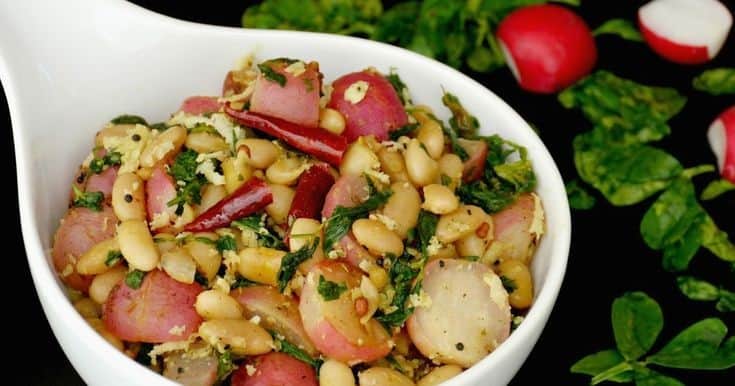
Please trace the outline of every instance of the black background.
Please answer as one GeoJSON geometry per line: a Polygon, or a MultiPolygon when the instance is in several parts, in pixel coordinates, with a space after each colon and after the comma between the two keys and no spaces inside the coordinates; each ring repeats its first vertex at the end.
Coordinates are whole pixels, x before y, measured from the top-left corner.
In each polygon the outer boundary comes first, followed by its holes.
{"type": "MultiPolygon", "coordinates": [[[[651,200],[639,205],[623,208],[612,207],[598,195],[598,205],[591,211],[573,211],[573,239],[567,274],[554,311],[538,344],[511,385],[585,385],[588,378],[568,373],[569,366],[582,356],[614,345],[609,318],[611,301],[626,291],[643,290],[659,301],[664,311],[665,326],[656,348],[685,326],[706,317],[721,316],[732,330],[735,325],[735,315],[718,315],[712,303],[698,303],[685,299],[676,288],[673,275],[664,271],[660,264],[660,253],[648,249],[641,240],[638,225],[651,200]]],[[[13,245],[16,252],[3,254],[3,292],[6,304],[15,307],[6,317],[4,353],[11,360],[3,365],[13,384],[49,385],[79,385],[83,384],[63,354],[49,328],[35,293],[23,250],[17,207],[17,190],[12,190],[5,213],[9,231],[4,234],[5,245],[13,245]]],[[[705,66],[686,67],[667,62],[654,55],[644,44],[628,42],[612,36],[597,37],[599,56],[598,67],[644,83],[675,87],[688,96],[689,101],[683,112],[671,121],[674,134],[660,143],[687,167],[715,162],[706,141],[706,128],[719,113],[735,103],[734,96],[714,97],[692,90],[691,78],[706,68],[721,66],[735,66],[735,31],[716,60],[705,66]]],[[[573,136],[589,126],[577,111],[564,110],[553,96],[539,96],[521,92],[507,68],[489,74],[470,74],[504,99],[524,117],[539,128],[541,137],[551,152],[566,181],[576,177],[572,159],[571,146],[573,136]]],[[[137,0],[133,2],[155,11],[186,20],[228,26],[239,26],[241,15],[248,2],[240,1],[192,2],[137,0]]],[[[578,11],[593,28],[609,18],[619,17],[633,19],[641,1],[584,0],[578,11]]],[[[735,290],[735,271],[706,252],[701,250],[691,266],[692,273],[735,290]]],[[[735,371],[664,371],[690,385],[734,385],[735,371]]],[[[704,204],[720,227],[735,237],[735,192],[704,204]]],[[[4,93],[0,92],[0,125],[5,128],[0,144],[7,171],[7,181],[16,181],[10,124],[4,93]]],[[[709,174],[695,178],[699,189],[717,176],[709,174]]],[[[724,1],[734,11],[735,3],[724,1]]]]}

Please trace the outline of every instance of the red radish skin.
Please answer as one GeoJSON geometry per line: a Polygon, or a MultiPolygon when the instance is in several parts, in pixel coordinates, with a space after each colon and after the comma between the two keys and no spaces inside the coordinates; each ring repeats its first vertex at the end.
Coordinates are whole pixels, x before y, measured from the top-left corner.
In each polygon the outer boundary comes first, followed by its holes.
{"type": "Polygon", "coordinates": [[[197,314],[194,305],[197,295],[203,290],[199,284],[184,284],[173,279],[163,272],[156,269],[146,274],[139,289],[132,289],[124,281],[114,288],[111,292],[103,310],[103,320],[108,330],[121,339],[132,342],[143,342],[154,343],[183,340],[187,339],[190,334],[196,332],[203,319],[197,314]]]}
{"type": "Polygon", "coordinates": [[[266,182],[257,178],[251,178],[231,194],[214,205],[196,218],[189,224],[184,227],[185,231],[198,232],[210,231],[222,227],[229,226],[231,222],[254,213],[265,208],[269,204],[273,202],[273,196],[270,188],[266,182]]]}
{"type": "Polygon", "coordinates": [[[378,73],[367,70],[344,75],[333,82],[333,89],[328,107],[338,110],[345,117],[346,127],[342,135],[346,137],[348,142],[352,142],[361,136],[374,135],[378,141],[388,140],[388,133],[407,124],[408,119],[403,106],[396,92],[388,81],[378,73]],[[345,99],[345,92],[350,86],[359,81],[363,81],[368,84],[368,88],[363,99],[354,104],[350,101],[345,99]]]}
{"type": "Polygon", "coordinates": [[[597,51],[592,33],[583,19],[565,7],[551,4],[526,6],[509,14],[500,24],[497,30],[497,36],[505,54],[506,59],[523,90],[539,93],[554,93],[563,89],[589,74],[597,61],[597,51]]]}
{"type": "Polygon", "coordinates": [[[260,318],[260,326],[284,336],[287,341],[301,348],[309,354],[316,357],[318,353],[303,327],[297,301],[280,293],[276,288],[268,286],[254,286],[239,288],[231,291],[230,295],[242,305],[245,318],[249,319],[256,316],[260,318]]]}
{"type": "Polygon", "coordinates": [[[732,16],[727,8],[717,0],[654,0],[641,7],[638,12],[638,22],[639,28],[645,40],[652,50],[662,57],[675,63],[692,65],[706,63],[717,55],[724,43],[732,25],[732,16]]]}
{"type": "Polygon", "coordinates": [[[345,263],[336,261],[323,261],[311,269],[306,278],[301,294],[299,306],[304,327],[315,346],[327,357],[341,361],[351,365],[364,362],[370,362],[385,357],[391,350],[390,337],[382,326],[375,319],[371,319],[365,324],[360,323],[360,318],[351,299],[351,290],[360,286],[362,276],[358,270],[345,263]],[[347,289],[338,299],[327,301],[322,298],[317,289],[320,275],[326,280],[346,285],[347,289]]]}
{"type": "Polygon", "coordinates": [[[55,234],[52,253],[52,259],[55,267],[61,278],[69,287],[86,293],[94,276],[81,275],[76,272],[75,263],[84,253],[99,242],[112,238],[115,234],[117,219],[109,205],[103,205],[102,210],[98,212],[85,208],[72,208],[67,212],[55,234]]]}
{"type": "Polygon", "coordinates": [[[231,380],[231,386],[319,386],[315,370],[311,366],[292,357],[286,354],[278,352],[272,352],[267,354],[254,357],[250,359],[240,366],[233,374],[231,380]]]}
{"type": "Polygon", "coordinates": [[[239,123],[280,139],[289,145],[334,166],[339,166],[347,146],[347,142],[344,137],[333,134],[322,129],[298,125],[281,119],[269,117],[247,111],[240,111],[233,109],[228,104],[225,108],[226,113],[239,123]]]}
{"type": "Polygon", "coordinates": [[[723,178],[735,184],[735,105],[726,110],[713,122],[708,131],[708,139],[711,147],[717,158],[719,170],[723,178]]]}
{"type": "Polygon", "coordinates": [[[88,177],[85,189],[86,192],[101,192],[104,194],[106,201],[110,201],[113,186],[117,176],[118,166],[110,167],[98,174],[92,174],[88,177]]]}
{"type": "Polygon", "coordinates": [[[167,203],[174,199],[177,195],[175,182],[171,176],[164,169],[163,165],[159,164],[153,170],[150,177],[145,183],[146,195],[146,207],[149,221],[153,221],[156,216],[166,211],[168,207],[167,203]]]}
{"type": "Polygon", "coordinates": [[[321,163],[313,165],[300,176],[290,210],[288,216],[293,219],[302,218],[306,218],[319,219],[320,212],[324,204],[327,194],[335,182],[334,176],[330,172],[330,167],[326,164],[321,163]]]}
{"type": "Polygon", "coordinates": [[[273,80],[269,79],[261,73],[256,80],[253,93],[251,98],[250,111],[270,117],[277,118],[306,127],[317,128],[319,119],[319,104],[321,85],[321,76],[318,63],[314,62],[305,65],[304,72],[297,76],[285,69],[290,65],[285,60],[272,60],[260,64],[264,66],[268,66],[275,72],[285,77],[287,83],[283,86],[273,80]]]}
{"type": "Polygon", "coordinates": [[[218,102],[218,97],[202,96],[193,96],[184,100],[179,110],[191,115],[199,115],[209,113],[218,112],[224,106],[218,102]]]}
{"type": "Polygon", "coordinates": [[[468,140],[460,138],[457,143],[465,150],[468,155],[468,159],[464,162],[464,166],[462,176],[463,182],[468,183],[481,179],[484,173],[486,160],[488,153],[488,146],[486,142],[481,140],[468,140]]]}
{"type": "Polygon", "coordinates": [[[500,254],[499,259],[517,259],[525,262],[530,259],[535,248],[537,234],[531,232],[533,222],[536,214],[536,210],[544,210],[535,206],[541,204],[533,194],[523,194],[514,203],[501,211],[493,215],[494,236],[490,246],[491,248],[493,243],[503,243],[497,247],[500,254]]]}
{"type": "Polygon", "coordinates": [[[368,184],[364,177],[351,175],[341,175],[332,186],[326,196],[323,208],[321,213],[324,218],[330,217],[337,206],[349,207],[353,207],[365,201],[368,197],[368,184]]]}

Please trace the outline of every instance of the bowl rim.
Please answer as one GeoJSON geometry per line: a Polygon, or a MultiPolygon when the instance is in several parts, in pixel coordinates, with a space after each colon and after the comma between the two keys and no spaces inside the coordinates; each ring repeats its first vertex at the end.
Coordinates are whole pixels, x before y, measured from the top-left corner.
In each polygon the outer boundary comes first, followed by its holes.
{"type": "MultiPolygon", "coordinates": [[[[99,356],[98,360],[106,365],[114,366],[149,384],[171,385],[175,383],[140,365],[112,346],[91,328],[73,306],[50,264],[38,231],[36,216],[37,209],[32,200],[31,165],[22,117],[26,115],[17,100],[19,93],[14,79],[9,76],[9,70],[4,58],[0,55],[0,77],[5,88],[10,113],[16,159],[17,185],[21,226],[27,258],[36,290],[47,318],[52,314],[68,321],[66,328],[73,329],[99,356]]],[[[257,39],[266,39],[270,36],[306,38],[324,41],[342,41],[380,51],[397,58],[408,56],[424,62],[434,71],[442,69],[462,78],[478,88],[484,98],[494,99],[501,113],[518,122],[520,130],[528,131],[529,136],[552,161],[550,181],[563,191],[564,184],[560,173],[547,148],[522,117],[497,95],[481,84],[468,76],[444,64],[411,51],[387,44],[354,37],[307,32],[247,29],[207,25],[180,20],[150,11],[136,5],[125,2],[120,8],[130,13],[123,17],[151,19],[170,28],[183,28],[190,31],[201,31],[234,34],[257,39]]],[[[495,350],[479,362],[455,377],[450,384],[463,384],[482,379],[483,367],[509,356],[526,342],[535,345],[539,335],[543,329],[554,306],[566,271],[571,239],[571,216],[566,195],[559,194],[553,205],[560,205],[559,232],[547,257],[550,261],[542,289],[538,293],[523,323],[495,350]]],[[[56,330],[60,326],[49,323],[59,343],[63,347],[56,330]]]]}

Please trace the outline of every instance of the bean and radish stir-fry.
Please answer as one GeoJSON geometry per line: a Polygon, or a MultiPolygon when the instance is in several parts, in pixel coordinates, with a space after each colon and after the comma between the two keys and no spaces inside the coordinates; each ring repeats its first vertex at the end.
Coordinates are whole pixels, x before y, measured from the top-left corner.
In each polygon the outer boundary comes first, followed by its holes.
{"type": "Polygon", "coordinates": [[[76,308],[103,337],[127,355],[181,384],[208,386],[223,383],[234,385],[435,385],[460,373],[493,351],[522,320],[534,297],[529,267],[544,226],[543,208],[534,190],[535,177],[525,149],[496,135],[484,137],[477,133],[479,122],[447,91],[442,100],[453,116],[445,124],[428,107],[413,104],[409,91],[396,73],[382,74],[371,67],[324,84],[318,63],[280,58],[254,65],[251,59],[227,74],[221,97],[190,96],[167,122],[151,124],[133,114],[115,118],[97,133],[92,150],[73,181],[69,207],[54,237],[53,262],[65,284],[72,290],[76,308]]]}

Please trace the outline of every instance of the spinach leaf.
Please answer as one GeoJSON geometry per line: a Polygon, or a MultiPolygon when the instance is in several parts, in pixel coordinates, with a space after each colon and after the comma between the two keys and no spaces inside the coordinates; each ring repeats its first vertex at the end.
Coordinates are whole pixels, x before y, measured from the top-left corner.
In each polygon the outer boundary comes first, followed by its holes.
{"type": "Polygon", "coordinates": [[[702,238],[702,246],[707,249],[716,256],[722,260],[729,262],[735,262],[735,246],[728,238],[728,234],[717,227],[711,217],[707,216],[704,221],[701,228],[703,233],[702,238]]]}
{"type": "Polygon", "coordinates": [[[282,87],[285,87],[287,81],[286,76],[274,70],[269,63],[265,62],[257,65],[265,79],[267,79],[278,84],[282,87]]]}
{"type": "Polygon", "coordinates": [[[365,202],[353,207],[349,207],[337,206],[330,217],[327,219],[324,230],[324,239],[323,248],[325,252],[330,251],[335,243],[348,233],[353,222],[358,219],[366,217],[370,211],[375,210],[386,203],[388,199],[392,194],[392,190],[386,189],[387,190],[373,192],[369,198],[365,202]]]}
{"type": "Polygon", "coordinates": [[[731,94],[735,94],[735,68],[717,68],[715,69],[707,70],[695,78],[693,80],[692,84],[695,89],[706,92],[713,95],[731,94]]]}
{"type": "Polygon", "coordinates": [[[238,367],[233,363],[231,351],[227,350],[217,355],[218,362],[217,363],[217,380],[223,380],[238,367]]]}
{"type": "Polygon", "coordinates": [[[235,239],[229,235],[224,235],[217,240],[215,245],[218,251],[222,253],[227,250],[236,251],[237,247],[235,239]]]}
{"type": "Polygon", "coordinates": [[[126,114],[115,117],[109,123],[116,124],[135,124],[148,125],[145,119],[139,116],[133,115],[126,114]]]}
{"type": "Polygon", "coordinates": [[[418,217],[416,229],[418,238],[419,248],[424,258],[428,259],[428,254],[427,250],[432,238],[436,233],[437,223],[438,225],[439,216],[424,210],[421,210],[418,217]]]}
{"type": "Polygon", "coordinates": [[[730,291],[722,289],[720,289],[720,297],[716,305],[716,309],[721,312],[735,312],[735,292],[730,291]]]}
{"type": "Polygon", "coordinates": [[[395,310],[387,314],[380,312],[375,318],[385,326],[389,331],[394,327],[402,326],[408,317],[413,313],[414,309],[406,304],[411,294],[420,292],[420,284],[413,285],[414,280],[418,277],[423,267],[422,262],[420,267],[415,267],[411,261],[412,257],[405,253],[393,260],[389,273],[390,282],[396,294],[391,301],[391,306],[395,307],[395,310]]]}
{"type": "Polygon", "coordinates": [[[99,158],[96,157],[90,161],[89,168],[93,173],[98,174],[102,173],[109,166],[120,165],[122,161],[121,159],[122,155],[121,153],[115,151],[111,151],[99,158]]]}
{"type": "Polygon", "coordinates": [[[93,211],[98,212],[102,210],[102,203],[104,200],[104,194],[101,192],[84,192],[79,189],[76,184],[72,185],[74,197],[72,201],[72,206],[77,207],[82,207],[87,208],[93,211]]]}
{"type": "Polygon", "coordinates": [[[639,31],[631,21],[624,19],[611,19],[601,25],[592,32],[595,37],[604,34],[609,34],[616,35],[626,40],[638,42],[643,42],[644,40],[639,31]]]}
{"type": "Polygon", "coordinates": [[[715,286],[705,281],[689,276],[679,276],[677,279],[677,284],[681,292],[690,299],[701,301],[713,301],[719,299],[719,289],[715,286]]]}
{"type": "Polygon", "coordinates": [[[648,362],[662,366],[674,368],[720,370],[735,366],[735,336],[725,340],[728,328],[720,319],[710,318],[695,323],[681,332],[655,354],[647,358],[648,362]]]}
{"type": "Polygon", "coordinates": [[[458,98],[454,95],[448,92],[444,92],[442,99],[442,103],[451,111],[452,116],[449,120],[450,125],[455,132],[461,137],[466,138],[474,138],[477,134],[479,127],[479,121],[464,108],[458,98]]]}
{"type": "Polygon", "coordinates": [[[613,205],[622,206],[635,204],[666,188],[670,184],[671,180],[681,174],[683,169],[679,162],[671,155],[661,150],[645,145],[623,145],[607,144],[596,142],[587,134],[579,134],[574,141],[574,156],[576,168],[582,180],[599,190],[613,205]]]}
{"type": "Polygon", "coordinates": [[[584,188],[578,180],[571,180],[566,185],[566,189],[570,207],[579,210],[587,210],[593,208],[596,203],[596,198],[588,191],[584,188]]]}
{"type": "Polygon", "coordinates": [[[627,360],[636,360],[645,354],[653,345],[663,327],[663,314],[657,302],[644,293],[640,292],[630,292],[616,299],[612,306],[612,322],[615,339],[619,351],[627,360]]]}
{"type": "Polygon", "coordinates": [[[414,35],[416,28],[416,20],[418,19],[421,6],[421,1],[404,1],[396,4],[389,9],[382,15],[378,21],[374,32],[371,36],[371,39],[396,44],[403,47],[409,45],[414,35]]]}
{"type": "Polygon", "coordinates": [[[201,190],[206,183],[206,179],[195,171],[198,165],[196,160],[199,153],[189,149],[182,152],[177,155],[168,173],[175,179],[177,187],[177,196],[166,204],[170,206],[176,206],[176,215],[182,215],[185,204],[197,204],[201,203],[201,190]]]}
{"type": "MultiPolygon", "coordinates": [[[[617,350],[613,349],[605,350],[586,356],[574,364],[570,369],[571,373],[585,374],[595,377],[608,371],[625,362],[625,360],[617,350]]],[[[604,380],[622,383],[633,381],[633,375],[632,371],[621,368],[619,373],[616,370],[614,375],[612,371],[608,373],[604,380]]]]}
{"type": "Polygon", "coordinates": [[[258,245],[269,248],[280,249],[284,248],[285,246],[282,240],[270,230],[266,226],[265,220],[264,216],[258,215],[253,215],[248,217],[242,218],[232,222],[231,225],[235,226],[241,230],[248,230],[252,231],[256,234],[258,245]]]}
{"type": "Polygon", "coordinates": [[[391,141],[396,141],[402,136],[407,136],[414,132],[420,125],[417,123],[409,123],[393,131],[389,132],[389,137],[391,141]]]}
{"type": "Polygon", "coordinates": [[[391,69],[390,73],[385,77],[391,85],[395,91],[404,106],[412,103],[409,92],[407,87],[400,77],[395,71],[395,69],[391,69]]]}
{"type": "Polygon", "coordinates": [[[338,283],[330,281],[325,279],[323,275],[320,275],[317,287],[318,292],[325,301],[332,301],[337,299],[347,290],[347,286],[343,283],[338,283]]]}
{"type": "Polygon", "coordinates": [[[714,199],[727,192],[735,190],[735,185],[729,181],[724,179],[719,179],[721,180],[716,180],[707,185],[701,195],[701,199],[706,201],[714,199]]]}
{"type": "Polygon", "coordinates": [[[673,378],[659,373],[653,370],[640,366],[636,366],[634,374],[636,386],[685,386],[683,383],[673,378]]]}
{"type": "Polygon", "coordinates": [[[609,72],[600,70],[560,93],[558,99],[565,108],[580,108],[587,118],[595,127],[594,134],[599,143],[601,139],[620,144],[644,143],[661,139],[670,133],[670,129],[666,122],[684,107],[687,99],[674,89],[648,86],[618,77],[609,72]]]}
{"type": "Polygon", "coordinates": [[[127,286],[133,289],[139,289],[142,284],[144,278],[146,274],[146,272],[135,269],[128,272],[124,280],[127,286]]]}
{"type": "Polygon", "coordinates": [[[110,250],[107,255],[105,262],[106,267],[111,267],[120,262],[123,256],[120,250],[110,250]]]}
{"type": "Polygon", "coordinates": [[[286,253],[282,259],[280,267],[277,276],[279,291],[283,292],[291,279],[292,279],[299,265],[310,258],[311,258],[319,244],[319,237],[316,237],[311,245],[303,245],[298,251],[286,253]]]}

